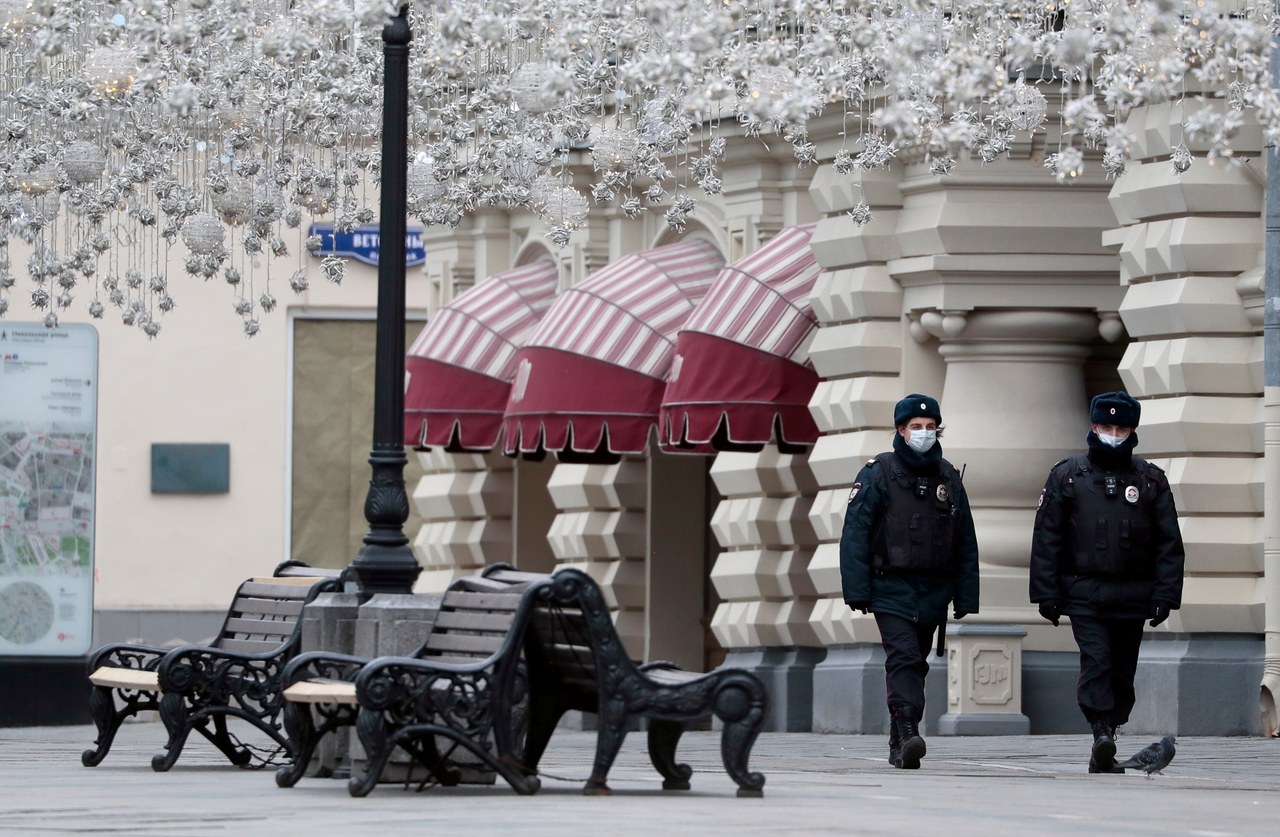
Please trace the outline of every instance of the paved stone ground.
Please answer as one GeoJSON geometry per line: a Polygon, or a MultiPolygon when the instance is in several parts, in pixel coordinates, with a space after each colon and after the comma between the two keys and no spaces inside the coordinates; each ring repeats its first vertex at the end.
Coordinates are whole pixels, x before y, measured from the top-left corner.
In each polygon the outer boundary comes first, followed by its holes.
{"type": "MultiPolygon", "coordinates": [[[[885,763],[886,745],[880,736],[764,734],[753,751],[752,768],[767,774],[764,799],[737,799],[734,785],[719,767],[717,733],[686,733],[679,755],[695,769],[692,792],[664,792],[646,757],[643,734],[631,734],[610,776],[612,797],[585,797],[579,792],[592,758],[592,734],[559,730],[545,758],[543,789],[534,797],[517,797],[505,784],[415,790],[384,784],[363,800],[348,797],[344,782],[313,777],[288,790],[276,788],[270,771],[247,771],[228,766],[211,746],[194,736],[176,767],[167,774],[152,773],[148,759],[160,748],[163,730],[158,723],[126,724],[107,758],[97,769],[81,767],[79,755],[95,737],[90,726],[0,729],[0,835],[91,834],[170,835],[434,834],[607,835],[687,834],[996,835],[1273,835],[1280,832],[1280,739],[1181,738],[1175,761],[1163,775],[1089,776],[1086,736],[931,737],[928,755],[920,771],[896,771],[885,763]]],[[[1122,737],[1118,748],[1124,756],[1150,743],[1148,738],[1122,737]]]]}

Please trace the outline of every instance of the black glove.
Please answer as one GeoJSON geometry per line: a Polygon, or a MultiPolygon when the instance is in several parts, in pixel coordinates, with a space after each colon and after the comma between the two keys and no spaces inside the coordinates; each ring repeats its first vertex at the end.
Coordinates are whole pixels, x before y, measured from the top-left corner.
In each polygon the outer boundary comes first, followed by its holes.
{"type": "Polygon", "coordinates": [[[957,620],[963,619],[965,616],[970,615],[965,611],[959,610],[955,610],[953,614],[953,618],[957,620]]]}
{"type": "Polygon", "coordinates": [[[1061,614],[1061,609],[1059,603],[1052,601],[1045,601],[1038,603],[1038,609],[1041,616],[1048,621],[1055,627],[1059,627],[1059,618],[1061,614]]]}
{"type": "Polygon", "coordinates": [[[853,601],[849,602],[846,602],[852,610],[859,611],[865,614],[869,612],[870,604],[868,601],[853,601]]]}
{"type": "Polygon", "coordinates": [[[1150,626],[1155,627],[1164,622],[1170,614],[1171,609],[1169,605],[1161,602],[1153,602],[1150,609],[1150,618],[1151,616],[1150,626]]]}

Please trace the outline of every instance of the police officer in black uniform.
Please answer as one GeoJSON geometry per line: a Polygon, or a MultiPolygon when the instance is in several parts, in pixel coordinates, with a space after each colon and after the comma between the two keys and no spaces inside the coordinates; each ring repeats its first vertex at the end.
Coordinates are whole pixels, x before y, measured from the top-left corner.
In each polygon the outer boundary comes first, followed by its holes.
{"type": "Polygon", "coordinates": [[[1076,697],[1093,735],[1089,773],[1123,772],[1114,762],[1116,728],[1126,723],[1135,702],[1134,680],[1145,618],[1156,627],[1181,605],[1184,553],[1173,495],[1163,470],[1134,454],[1141,405],[1125,392],[1106,392],[1091,401],[1088,451],[1061,461],[1052,468],[1042,493],[1036,516],[1030,564],[1030,600],[1055,627],[1061,615],[1068,615],[1081,658],[1076,697]]]}
{"type": "Polygon", "coordinates": [[[955,619],[979,611],[978,547],[968,501],[958,471],[942,457],[939,403],[932,397],[912,393],[895,405],[893,450],[876,456],[859,471],[849,497],[840,546],[841,577],[845,602],[853,609],[874,614],[885,652],[887,699],[891,720],[889,761],[897,768],[916,769],[927,749],[919,730],[925,703],[924,686],[933,634],[945,630],[948,604],[954,601],[955,619]]]}

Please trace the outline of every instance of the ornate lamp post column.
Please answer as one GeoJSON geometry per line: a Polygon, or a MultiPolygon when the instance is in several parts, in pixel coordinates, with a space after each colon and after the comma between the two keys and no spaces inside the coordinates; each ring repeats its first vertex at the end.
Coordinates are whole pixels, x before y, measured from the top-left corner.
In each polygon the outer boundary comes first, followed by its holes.
{"type": "Polygon", "coordinates": [[[383,31],[385,61],[380,212],[381,249],[379,259],[373,440],[370,462],[372,474],[364,509],[370,528],[350,569],[361,595],[381,593],[410,593],[420,570],[403,529],[410,511],[404,480],[404,470],[407,460],[403,444],[403,405],[405,341],[405,269],[408,79],[408,60],[412,33],[407,19],[408,5],[400,5],[397,16],[389,20],[383,31]]]}

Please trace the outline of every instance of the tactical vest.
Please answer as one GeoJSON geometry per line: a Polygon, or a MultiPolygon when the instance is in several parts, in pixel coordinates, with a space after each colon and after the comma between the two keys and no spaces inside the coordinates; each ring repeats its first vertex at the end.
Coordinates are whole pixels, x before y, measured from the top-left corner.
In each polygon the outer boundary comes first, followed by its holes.
{"type": "Polygon", "coordinates": [[[888,476],[888,504],[881,529],[882,537],[875,538],[875,568],[885,571],[936,574],[950,574],[957,570],[953,555],[955,524],[959,512],[954,495],[960,482],[958,472],[948,463],[942,462],[941,475],[917,476],[906,471],[894,453],[887,452],[874,457],[888,476]]]}
{"type": "Polygon", "coordinates": [[[1078,454],[1070,458],[1071,470],[1064,493],[1070,502],[1073,562],[1076,575],[1150,577],[1154,571],[1153,533],[1154,503],[1159,484],[1157,471],[1140,457],[1132,457],[1130,468],[1114,473],[1097,470],[1086,454],[1078,454]]]}

